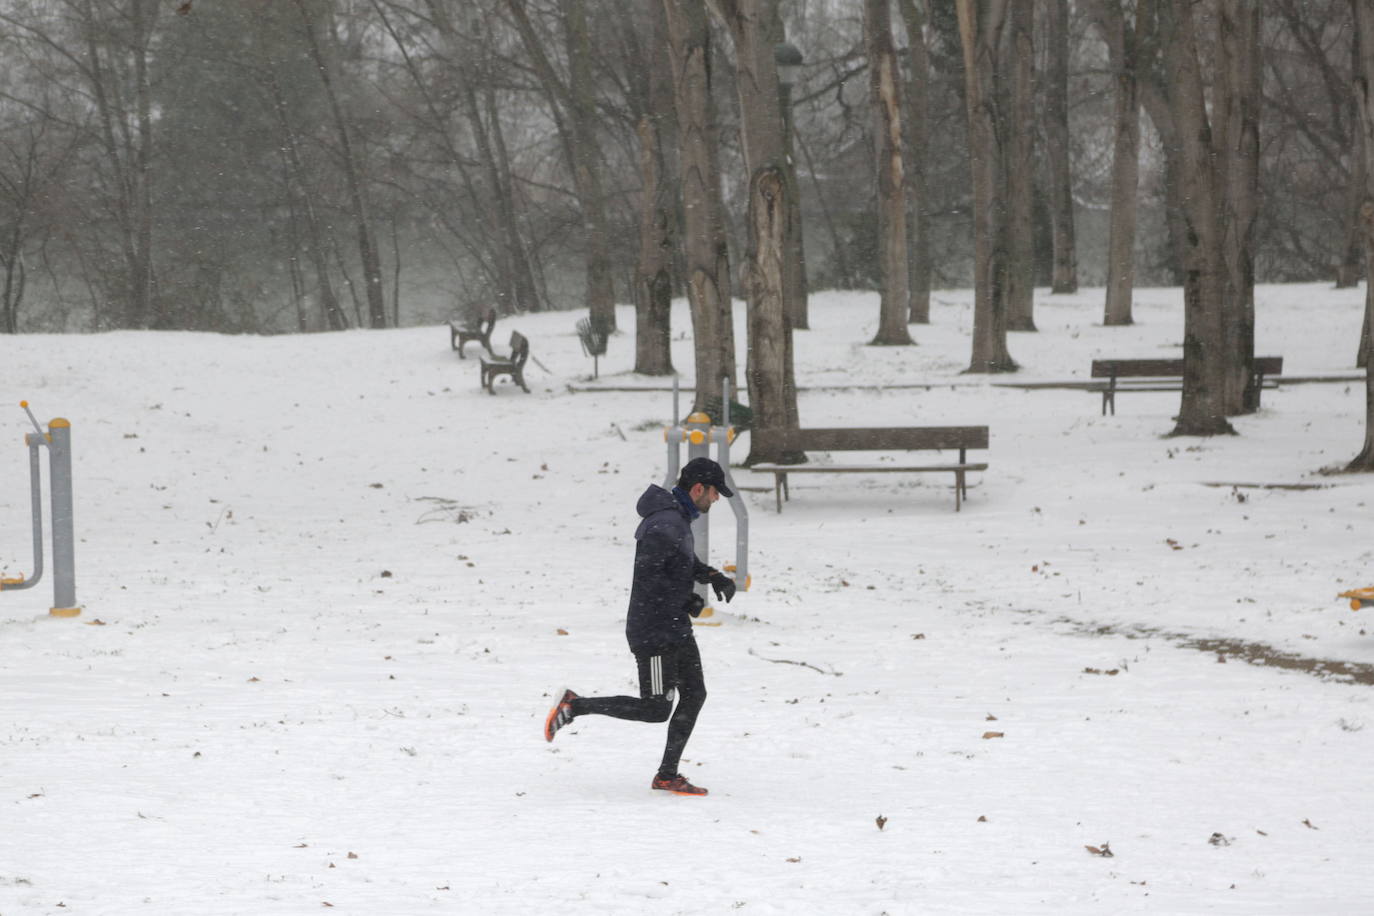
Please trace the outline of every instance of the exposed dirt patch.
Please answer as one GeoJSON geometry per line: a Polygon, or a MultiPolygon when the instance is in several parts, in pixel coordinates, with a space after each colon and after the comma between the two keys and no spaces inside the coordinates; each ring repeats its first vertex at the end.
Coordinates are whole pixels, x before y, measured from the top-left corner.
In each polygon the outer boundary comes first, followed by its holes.
{"type": "Polygon", "coordinates": [[[1054,619],[1053,623],[1066,626],[1078,633],[1086,635],[1113,635],[1133,639],[1161,639],[1181,647],[1215,654],[1219,661],[1239,660],[1250,664],[1303,672],[1321,678],[1374,686],[1374,664],[1317,658],[1284,651],[1263,643],[1227,638],[1208,638],[1141,625],[1098,625],[1062,616],[1054,619]]]}

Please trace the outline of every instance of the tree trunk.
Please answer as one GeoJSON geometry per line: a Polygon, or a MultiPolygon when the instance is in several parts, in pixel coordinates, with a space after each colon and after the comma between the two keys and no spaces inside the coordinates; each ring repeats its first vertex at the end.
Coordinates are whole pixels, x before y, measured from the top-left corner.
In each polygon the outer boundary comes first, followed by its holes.
{"type": "Polygon", "coordinates": [[[927,168],[929,141],[929,100],[930,62],[924,34],[924,15],[916,0],[898,0],[907,37],[908,59],[908,78],[905,85],[905,116],[902,121],[905,141],[903,160],[907,198],[909,323],[926,324],[930,322],[931,267],[929,234],[927,168]]]}
{"type": "MultiPolygon", "coordinates": [[[[673,230],[676,224],[675,189],[665,166],[663,134],[673,114],[671,75],[659,66],[649,66],[642,76],[647,79],[647,108],[636,127],[640,143],[641,203],[640,241],[635,288],[636,325],[635,334],[636,359],[634,372],[649,375],[668,375],[673,373],[670,346],[671,335],[672,259],[674,245],[673,230]]],[[[662,60],[668,53],[663,7],[650,7],[649,46],[653,60],[662,60]]]]}
{"type": "MultiPolygon", "coordinates": [[[[1350,288],[1356,286],[1364,272],[1364,223],[1362,209],[1368,178],[1368,158],[1364,146],[1364,132],[1360,129],[1359,114],[1356,110],[1352,119],[1349,159],[1350,163],[1345,236],[1336,270],[1336,288],[1350,288]]],[[[1352,38],[1351,72],[1354,80],[1359,79],[1363,53],[1362,43],[1367,37],[1362,35],[1357,22],[1352,38]]],[[[1353,14],[1358,19],[1359,0],[1351,0],[1353,14]]],[[[1360,358],[1364,359],[1366,353],[1364,343],[1368,333],[1362,335],[1360,358]]],[[[1366,333],[1368,329],[1368,321],[1366,317],[1366,333]]]]}
{"type": "Polygon", "coordinates": [[[1216,105],[1219,126],[1216,148],[1219,184],[1225,200],[1222,221],[1226,286],[1223,301],[1227,350],[1226,411],[1228,417],[1257,411],[1261,394],[1254,384],[1254,229],[1258,210],[1259,124],[1261,106],[1260,33],[1260,6],[1247,0],[1219,0],[1216,105]]]}
{"type": "Polygon", "coordinates": [[[1185,311],[1183,391],[1179,416],[1172,435],[1205,436],[1235,432],[1225,418],[1227,351],[1222,297],[1226,286],[1225,265],[1222,255],[1222,191],[1213,164],[1213,137],[1205,106],[1202,75],[1198,61],[1191,0],[1162,0],[1164,64],[1172,78],[1168,93],[1169,107],[1178,135],[1177,148],[1168,152],[1176,164],[1187,229],[1183,258],[1185,311]]]}
{"type": "Polygon", "coordinates": [[[583,0],[562,0],[565,22],[567,50],[569,62],[568,111],[573,136],[575,184],[583,214],[588,246],[587,271],[587,297],[591,320],[610,330],[616,329],[614,289],[601,171],[600,153],[595,134],[597,120],[595,90],[592,78],[591,48],[583,0]]]}
{"type": "Polygon", "coordinates": [[[880,321],[873,345],[909,345],[913,343],[907,327],[910,310],[905,185],[903,170],[900,83],[890,21],[890,0],[864,0],[864,33],[868,65],[876,160],[880,278],[880,321]]]}
{"type": "Polygon", "coordinates": [[[1048,67],[1047,71],[1045,139],[1050,181],[1049,201],[1053,246],[1052,292],[1058,294],[1077,293],[1076,244],[1070,161],[1070,138],[1068,116],[1068,0],[1049,0],[1047,22],[1048,67]]]}
{"type": "MultiPolygon", "coordinates": [[[[1365,161],[1366,186],[1361,190],[1364,201],[1361,211],[1364,234],[1364,249],[1366,265],[1374,265],[1374,5],[1354,0],[1356,31],[1361,51],[1359,62],[1353,80],[1365,161]]],[[[1346,471],[1374,472],[1374,368],[1366,365],[1366,405],[1364,446],[1361,451],[1347,466],[1346,471]]],[[[1366,293],[1365,325],[1366,333],[1374,320],[1374,284],[1369,284],[1366,293]]]]}
{"type": "MultiPolygon", "coordinates": [[[[307,45],[323,85],[340,144],[339,153],[343,166],[363,273],[369,323],[372,328],[386,328],[387,322],[380,258],[372,228],[361,170],[353,146],[350,129],[333,85],[332,62],[326,59],[316,34],[317,25],[308,9],[306,0],[296,0],[307,45]]],[[[331,22],[323,26],[334,44],[338,41],[331,22]]]]}
{"type": "Polygon", "coordinates": [[[958,0],[957,8],[965,72],[965,98],[968,112],[974,204],[975,294],[972,352],[969,373],[1013,372],[1017,367],[1007,348],[1007,277],[1009,250],[1007,219],[1002,209],[1007,199],[1006,188],[1005,152],[999,140],[999,122],[997,106],[998,45],[1006,25],[1007,0],[958,0]]]}
{"type": "Polygon", "coordinates": [[[736,390],[737,378],[729,254],[721,197],[717,126],[712,93],[710,31],[703,6],[695,0],[664,0],[674,78],[674,95],[677,114],[687,291],[693,320],[695,369],[695,409],[723,401],[722,379],[729,378],[731,390],[736,390]]]}
{"type": "MultiPolygon", "coordinates": [[[[778,83],[770,25],[777,0],[718,0],[717,8],[733,34],[741,115],[741,135],[749,177],[749,245],[744,264],[745,285],[748,291],[749,360],[747,374],[755,428],[795,428],[799,427],[790,324],[786,311],[786,276],[788,204],[782,126],[778,101],[778,83]]],[[[746,464],[770,461],[793,463],[804,460],[804,454],[792,453],[771,454],[757,447],[753,440],[746,464]]]]}
{"type": "Polygon", "coordinates": [[[673,212],[669,184],[664,173],[659,133],[655,114],[646,114],[637,127],[640,143],[642,189],[640,245],[635,288],[636,328],[635,339],[636,353],[635,372],[647,375],[670,375],[673,371],[670,349],[671,265],[673,212]]]}
{"type": "Polygon", "coordinates": [[[1007,275],[1008,329],[1015,331],[1035,331],[1033,304],[1035,270],[1033,244],[1034,124],[1033,90],[1034,86],[1034,60],[1032,3],[1010,2],[1008,12],[1008,27],[1000,45],[1006,57],[1002,73],[1006,74],[1006,110],[1002,123],[1006,139],[1005,154],[1009,256],[1007,275]]]}
{"type": "Polygon", "coordinates": [[[1364,274],[1364,231],[1361,210],[1363,199],[1363,189],[1367,183],[1367,160],[1363,147],[1363,136],[1357,128],[1352,133],[1350,160],[1351,164],[1347,200],[1347,211],[1344,241],[1336,268],[1335,286],[1339,289],[1356,287],[1364,274]]]}
{"type": "Polygon", "coordinates": [[[1129,27],[1116,3],[1098,2],[1093,8],[1094,22],[1108,47],[1115,79],[1114,138],[1104,318],[1105,326],[1125,326],[1133,324],[1134,252],[1136,229],[1140,135],[1140,111],[1138,69],[1141,58],[1141,43],[1149,27],[1142,28],[1138,18],[1135,27],[1129,27]]]}

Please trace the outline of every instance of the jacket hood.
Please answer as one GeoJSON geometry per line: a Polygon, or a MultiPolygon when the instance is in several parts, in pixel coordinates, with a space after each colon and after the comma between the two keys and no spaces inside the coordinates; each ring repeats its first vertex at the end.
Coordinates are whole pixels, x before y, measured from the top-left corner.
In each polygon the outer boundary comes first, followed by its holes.
{"type": "Polygon", "coordinates": [[[657,485],[650,485],[640,497],[635,508],[640,517],[646,518],[655,513],[668,509],[674,509],[678,507],[677,501],[671,492],[657,485]]]}

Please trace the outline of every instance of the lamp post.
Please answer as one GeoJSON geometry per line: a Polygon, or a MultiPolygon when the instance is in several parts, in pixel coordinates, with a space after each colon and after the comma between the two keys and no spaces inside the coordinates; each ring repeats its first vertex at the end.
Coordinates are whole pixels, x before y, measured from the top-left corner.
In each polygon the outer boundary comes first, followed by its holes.
{"type": "Polygon", "coordinates": [[[808,329],[807,286],[798,179],[795,167],[793,145],[792,88],[800,78],[804,58],[802,52],[790,42],[782,41],[774,46],[774,55],[779,83],[779,101],[784,137],[785,169],[788,188],[788,225],[786,242],[785,285],[786,311],[793,329],[808,329]]]}

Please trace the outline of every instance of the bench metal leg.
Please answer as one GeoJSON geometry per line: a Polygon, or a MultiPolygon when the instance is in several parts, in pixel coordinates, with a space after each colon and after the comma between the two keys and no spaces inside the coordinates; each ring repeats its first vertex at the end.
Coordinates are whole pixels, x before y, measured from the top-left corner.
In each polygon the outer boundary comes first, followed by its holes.
{"type": "Polygon", "coordinates": [[[776,509],[777,513],[781,513],[783,500],[782,495],[782,491],[784,475],[775,472],[775,489],[776,509]]]}
{"type": "Polygon", "coordinates": [[[965,491],[965,473],[962,471],[955,471],[956,481],[956,512],[961,511],[962,496],[965,491]]]}

